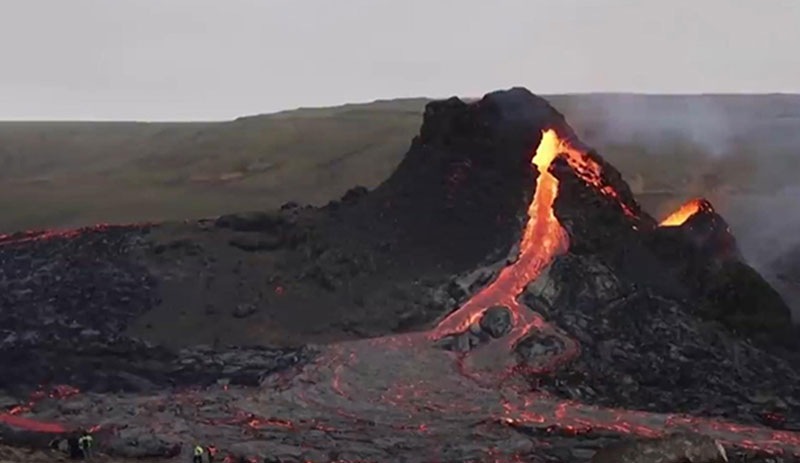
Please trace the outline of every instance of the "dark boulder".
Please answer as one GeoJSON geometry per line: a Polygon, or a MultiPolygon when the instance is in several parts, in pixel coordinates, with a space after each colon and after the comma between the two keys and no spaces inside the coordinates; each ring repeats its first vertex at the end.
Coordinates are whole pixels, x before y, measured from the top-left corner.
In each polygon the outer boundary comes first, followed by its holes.
{"type": "Polygon", "coordinates": [[[512,327],[512,319],[510,310],[506,307],[502,306],[495,306],[497,307],[492,307],[485,311],[480,320],[480,327],[487,333],[494,338],[500,338],[509,332],[512,327]]]}
{"type": "Polygon", "coordinates": [[[246,318],[256,313],[258,308],[253,304],[239,304],[233,309],[232,315],[236,318],[246,318]]]}
{"type": "Polygon", "coordinates": [[[230,245],[241,250],[250,252],[265,251],[272,251],[280,248],[285,243],[281,236],[268,234],[259,234],[257,235],[249,234],[234,237],[229,242],[230,245]]]}

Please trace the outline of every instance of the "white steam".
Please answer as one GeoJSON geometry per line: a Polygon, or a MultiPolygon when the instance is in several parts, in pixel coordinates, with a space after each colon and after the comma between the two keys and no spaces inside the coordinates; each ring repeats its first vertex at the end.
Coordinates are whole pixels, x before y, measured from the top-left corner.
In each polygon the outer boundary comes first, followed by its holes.
{"type": "MultiPolygon", "coordinates": [[[[685,198],[698,195],[706,196],[729,223],[746,259],[774,284],[793,308],[796,320],[800,320],[800,289],[788,289],[776,276],[774,261],[794,249],[800,249],[800,95],[742,95],[652,96],[615,94],[611,95],[587,95],[555,101],[588,144],[597,147],[609,161],[617,165],[637,192],[667,190],[685,198]]],[[[650,212],[656,215],[664,212],[651,203],[650,212]]]]}
{"type": "Polygon", "coordinates": [[[701,96],[691,97],[645,97],[637,95],[600,95],[595,101],[597,114],[602,114],[602,120],[598,121],[600,142],[604,144],[618,144],[631,143],[642,144],[649,147],[665,144],[685,143],[701,147],[706,153],[716,156],[724,155],[733,145],[737,131],[737,122],[730,112],[710,98],[701,96]]]}

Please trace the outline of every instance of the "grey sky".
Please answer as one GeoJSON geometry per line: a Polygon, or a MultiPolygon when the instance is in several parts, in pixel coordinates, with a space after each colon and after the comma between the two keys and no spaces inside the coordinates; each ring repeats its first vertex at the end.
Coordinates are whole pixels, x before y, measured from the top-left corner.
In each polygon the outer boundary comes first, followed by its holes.
{"type": "Polygon", "coordinates": [[[179,120],[224,119],[303,106],[317,106],[404,96],[480,95],[496,88],[523,85],[538,93],[616,91],[660,93],[733,92],[800,92],[800,1],[794,0],[285,0],[0,0],[0,119],[104,119],[179,120]]]}

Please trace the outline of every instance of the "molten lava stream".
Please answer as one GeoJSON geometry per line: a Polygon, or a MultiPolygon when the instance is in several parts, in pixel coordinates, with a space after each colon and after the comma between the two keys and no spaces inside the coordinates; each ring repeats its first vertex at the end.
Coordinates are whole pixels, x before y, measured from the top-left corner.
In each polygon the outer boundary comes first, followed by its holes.
{"type": "Polygon", "coordinates": [[[708,436],[738,447],[767,453],[800,456],[800,433],[747,425],[711,418],[672,414],[665,414],[590,406],[571,401],[549,401],[543,394],[533,394],[514,404],[508,403],[504,404],[505,416],[500,419],[509,425],[527,427],[540,430],[555,426],[551,431],[571,435],[604,431],[614,433],[652,438],[662,436],[671,432],[696,433],[708,436]]]}
{"type": "Polygon", "coordinates": [[[66,432],[67,428],[61,424],[42,421],[19,416],[9,413],[0,413],[0,424],[4,424],[13,428],[24,429],[30,431],[44,433],[50,433],[57,434],[66,432]]]}
{"type": "MultiPolygon", "coordinates": [[[[432,332],[432,338],[437,339],[467,330],[471,324],[476,323],[488,308],[498,305],[506,306],[511,310],[513,329],[506,338],[507,342],[482,347],[480,351],[489,363],[503,361],[521,338],[534,328],[541,330],[552,330],[540,315],[520,305],[516,300],[529,282],[537,278],[541,272],[555,257],[568,249],[568,236],[555,216],[553,206],[558,193],[558,180],[548,169],[557,156],[572,149],[550,128],[544,132],[531,162],[538,170],[539,174],[534,195],[528,209],[528,219],[522,236],[519,257],[516,262],[502,270],[496,280],[478,293],[460,308],[442,321],[432,332]],[[487,351],[493,351],[494,355],[490,355],[487,351]]],[[[568,346],[575,343],[571,340],[565,340],[568,346]]]]}

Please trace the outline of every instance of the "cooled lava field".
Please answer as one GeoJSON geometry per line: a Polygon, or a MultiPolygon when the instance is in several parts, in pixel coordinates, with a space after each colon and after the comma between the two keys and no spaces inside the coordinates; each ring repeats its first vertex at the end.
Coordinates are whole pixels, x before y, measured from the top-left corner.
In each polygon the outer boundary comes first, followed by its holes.
{"type": "Polygon", "coordinates": [[[704,462],[729,461],[789,462],[800,457],[800,357],[789,309],[779,295],[742,257],[730,228],[709,202],[699,197],[660,221],[644,212],[617,170],[583,142],[548,102],[519,87],[467,103],[455,98],[427,104],[421,129],[395,173],[372,192],[357,186],[339,200],[320,208],[286,204],[280,210],[243,213],[177,223],[97,226],[79,230],[24,232],[0,237],[0,435],[4,445],[45,450],[85,428],[95,432],[99,461],[186,459],[195,443],[215,447],[220,461],[341,462],[704,462]]]}

